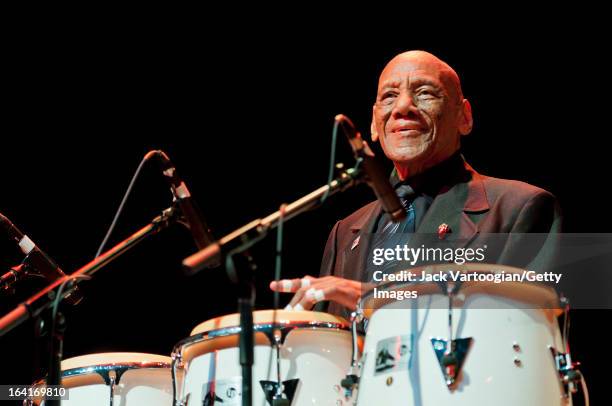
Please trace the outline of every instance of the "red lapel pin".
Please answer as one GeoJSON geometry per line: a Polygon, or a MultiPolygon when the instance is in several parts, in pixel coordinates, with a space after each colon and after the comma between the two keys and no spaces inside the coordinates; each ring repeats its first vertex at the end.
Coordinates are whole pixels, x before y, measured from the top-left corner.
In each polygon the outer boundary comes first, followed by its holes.
{"type": "Polygon", "coordinates": [[[445,239],[447,234],[451,232],[451,230],[447,223],[443,223],[438,226],[438,236],[440,240],[441,240],[445,239]]]}

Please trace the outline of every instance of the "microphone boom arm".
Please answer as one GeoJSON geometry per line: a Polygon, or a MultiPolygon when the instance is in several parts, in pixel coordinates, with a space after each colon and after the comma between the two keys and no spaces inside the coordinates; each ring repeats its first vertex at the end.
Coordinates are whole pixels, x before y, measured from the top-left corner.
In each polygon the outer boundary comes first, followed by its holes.
{"type": "MultiPolygon", "coordinates": [[[[281,214],[280,210],[263,218],[257,219],[243,226],[214,242],[207,247],[195,253],[183,260],[183,265],[186,273],[194,274],[207,267],[211,263],[217,263],[223,257],[243,252],[265,236],[269,230],[274,229],[278,225],[281,214]]],[[[321,199],[338,193],[365,181],[364,174],[361,167],[362,160],[358,159],[355,167],[342,171],[336,179],[325,185],[287,205],[284,209],[283,220],[284,222],[302,213],[318,207],[321,203],[321,199]]]]}
{"type": "Polygon", "coordinates": [[[98,271],[145,239],[156,234],[167,227],[176,220],[176,210],[173,206],[166,209],[150,223],[73,273],[59,278],[45,288],[22,303],[9,313],[0,319],[0,336],[4,335],[28,319],[38,317],[43,311],[51,306],[55,299],[59,288],[63,283],[67,282],[61,297],[66,298],[76,287],[81,276],[92,276],[98,271]]]}

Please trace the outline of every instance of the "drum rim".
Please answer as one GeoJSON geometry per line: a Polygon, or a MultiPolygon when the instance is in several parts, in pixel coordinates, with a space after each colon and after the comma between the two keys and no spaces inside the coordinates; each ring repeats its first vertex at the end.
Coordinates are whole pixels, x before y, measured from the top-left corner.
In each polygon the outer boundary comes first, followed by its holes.
{"type": "Polygon", "coordinates": [[[62,372],[62,377],[66,376],[67,377],[79,375],[94,372],[96,373],[101,370],[111,370],[119,368],[134,369],[150,369],[171,368],[171,362],[150,361],[148,362],[118,362],[101,364],[97,364],[89,366],[68,369],[62,372]]]}
{"type": "MultiPolygon", "coordinates": [[[[258,325],[274,323],[281,323],[285,324],[294,322],[297,323],[317,322],[322,323],[349,323],[343,318],[326,312],[322,312],[307,310],[295,311],[297,310],[275,309],[266,309],[262,310],[257,310],[253,312],[253,324],[258,325]]],[[[232,328],[240,325],[240,313],[233,313],[225,315],[207,320],[195,326],[189,334],[191,336],[224,328],[232,328]]]]}
{"type": "MultiPolygon", "coordinates": [[[[281,330],[283,335],[282,344],[288,335],[294,330],[299,329],[306,330],[341,331],[351,332],[351,328],[349,322],[333,322],[311,321],[278,321],[275,323],[260,323],[252,325],[255,333],[262,333],[266,335],[270,341],[270,345],[274,345],[272,338],[275,330],[281,330]]],[[[223,337],[238,336],[241,330],[241,326],[233,326],[231,327],[225,327],[195,334],[179,341],[173,348],[171,357],[173,371],[177,366],[177,364],[183,362],[182,358],[183,350],[192,345],[223,337]]]]}
{"type": "MultiPolygon", "coordinates": [[[[122,368],[126,371],[136,369],[162,369],[164,368],[171,369],[173,362],[149,361],[147,362],[117,362],[100,364],[96,364],[68,369],[61,371],[61,378],[63,379],[82,375],[97,374],[105,379],[103,373],[116,370],[122,368]]],[[[32,388],[40,385],[46,384],[46,379],[42,378],[33,383],[32,388]]]]}
{"type": "MultiPolygon", "coordinates": [[[[284,321],[280,320],[274,323],[259,323],[253,325],[254,333],[272,334],[277,329],[284,330],[289,330],[287,334],[295,329],[318,330],[316,329],[336,331],[350,331],[350,325],[346,322],[301,321],[284,321]]],[[[179,341],[174,347],[173,354],[185,346],[222,337],[227,337],[237,335],[241,332],[241,326],[231,326],[198,333],[179,341]]]]}

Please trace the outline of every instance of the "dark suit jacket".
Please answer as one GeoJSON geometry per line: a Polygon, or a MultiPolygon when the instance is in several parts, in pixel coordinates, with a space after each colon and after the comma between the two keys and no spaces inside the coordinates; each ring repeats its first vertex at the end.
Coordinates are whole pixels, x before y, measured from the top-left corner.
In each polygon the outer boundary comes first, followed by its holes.
{"type": "MultiPolygon", "coordinates": [[[[498,240],[493,252],[487,252],[487,262],[491,262],[542,271],[549,267],[556,254],[556,233],[560,233],[561,223],[560,210],[555,198],[551,193],[523,182],[493,178],[479,174],[464,162],[463,172],[453,182],[437,194],[426,213],[416,220],[416,232],[408,245],[418,247],[423,243],[427,244],[427,238],[437,238],[438,227],[445,222],[451,230],[446,239],[459,241],[463,247],[481,247],[492,237],[492,233],[505,233],[494,237],[505,239],[501,245],[498,240]],[[537,243],[524,233],[541,233],[537,243]]],[[[344,219],[337,222],[330,233],[324,252],[320,276],[332,275],[349,279],[363,281],[368,253],[368,235],[373,232],[383,208],[377,200],[366,205],[344,219]]],[[[341,306],[332,302],[326,310],[332,313],[346,315],[341,306]]],[[[326,306],[319,306],[318,310],[324,310],[326,306]]]]}

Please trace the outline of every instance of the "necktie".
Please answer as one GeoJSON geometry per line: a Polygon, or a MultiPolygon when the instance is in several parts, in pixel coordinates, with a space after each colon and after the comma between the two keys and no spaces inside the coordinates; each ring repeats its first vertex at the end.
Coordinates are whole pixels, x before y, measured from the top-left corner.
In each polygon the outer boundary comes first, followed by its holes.
{"type": "Polygon", "coordinates": [[[397,260],[395,252],[393,260],[387,260],[383,257],[384,262],[380,265],[374,265],[374,253],[391,249],[395,251],[397,246],[401,248],[408,243],[410,237],[415,231],[415,212],[413,203],[416,195],[413,189],[408,185],[404,184],[396,188],[396,192],[407,213],[406,218],[400,222],[395,223],[391,221],[388,215],[384,214],[379,221],[376,233],[371,235],[371,241],[367,266],[368,280],[372,280],[374,271],[382,271],[384,275],[401,269],[401,263],[397,260]]]}

